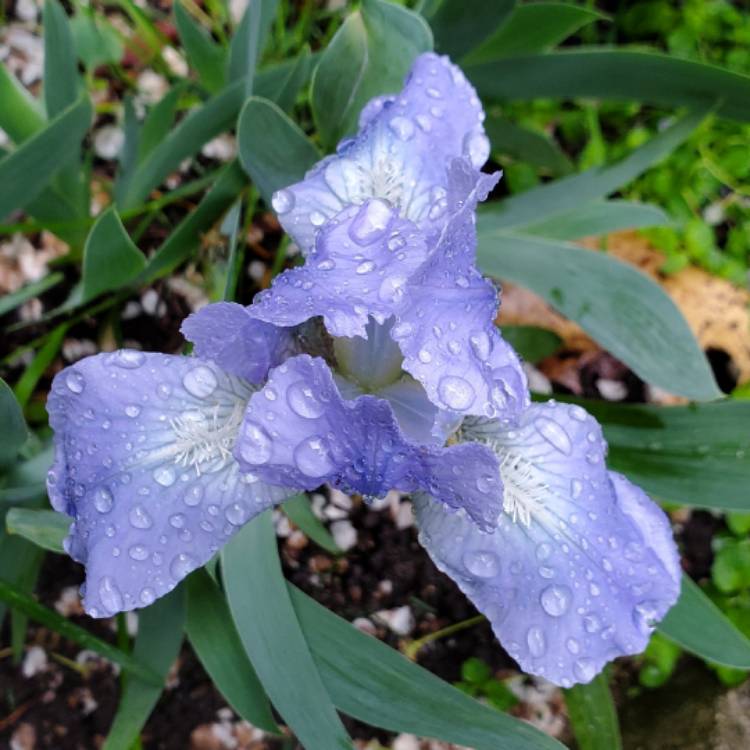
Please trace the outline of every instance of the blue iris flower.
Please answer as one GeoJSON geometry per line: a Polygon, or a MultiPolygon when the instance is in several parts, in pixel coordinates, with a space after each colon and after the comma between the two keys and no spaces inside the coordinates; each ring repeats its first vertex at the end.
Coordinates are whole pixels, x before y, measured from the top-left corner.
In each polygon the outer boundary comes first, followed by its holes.
{"type": "Polygon", "coordinates": [[[643,651],[654,626],[677,599],[681,572],[667,517],[641,490],[605,467],[606,446],[596,421],[577,405],[531,404],[520,360],[495,327],[498,291],[475,267],[475,210],[500,178],[479,171],[490,154],[479,99],[461,72],[444,57],[420,55],[399,95],[374,99],[363,111],[359,131],[297,183],[274,194],[273,207],[305,256],[305,264],[281,274],[248,308],[232,303],[212,304],[187,318],[181,330],[194,345],[195,356],[185,357],[125,350],[88,357],[55,377],[48,403],[57,454],[47,483],[53,507],[74,517],[66,549],[86,566],[85,607],[95,617],[148,605],[209,559],[244,523],[292,494],[327,484],[371,498],[396,489],[412,493],[421,541],[433,559],[488,618],[499,640],[523,669],[565,686],[591,680],[611,658],[643,651]]]}

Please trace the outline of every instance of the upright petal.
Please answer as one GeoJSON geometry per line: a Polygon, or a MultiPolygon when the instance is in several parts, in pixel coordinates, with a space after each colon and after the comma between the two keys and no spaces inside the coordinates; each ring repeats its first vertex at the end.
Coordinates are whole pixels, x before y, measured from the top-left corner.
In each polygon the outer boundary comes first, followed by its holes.
{"type": "Polygon", "coordinates": [[[71,556],[86,565],[85,607],[92,616],[106,616],[147,605],[170,590],[190,571],[206,562],[243,523],[289,494],[288,490],[264,484],[240,468],[231,453],[252,387],[209,362],[194,358],[124,350],[88,357],[55,376],[47,406],[55,438],[55,460],[47,480],[52,506],[74,518],[67,544],[71,556]]]}
{"type": "Polygon", "coordinates": [[[358,136],[340,143],[337,154],[322,161],[301,182],[275,193],[273,204],[285,229],[306,253],[312,249],[318,229],[347,205],[359,205],[371,198],[380,198],[394,206],[402,217],[410,219],[430,234],[441,231],[447,210],[447,167],[452,158],[465,156],[477,170],[485,163],[489,154],[489,143],[482,127],[484,115],[475,92],[460,70],[446,58],[428,53],[417,58],[401,93],[392,97],[378,97],[364,108],[361,119],[362,128],[358,136]]]}
{"type": "Polygon", "coordinates": [[[581,407],[548,403],[530,406],[516,430],[499,429],[497,424],[485,423],[466,430],[466,437],[486,441],[497,454],[504,488],[504,515],[494,532],[485,535],[465,517],[447,515],[440,504],[421,494],[414,503],[423,542],[438,567],[452,577],[479,610],[487,615],[499,640],[525,671],[540,675],[563,686],[590,681],[611,658],[643,651],[655,624],[678,598],[680,577],[676,551],[665,515],[643,493],[618,475],[609,476],[604,463],[605,447],[598,424],[581,407]]]}
{"type": "Polygon", "coordinates": [[[497,482],[497,462],[492,452],[482,445],[470,444],[441,448],[414,443],[404,435],[387,401],[365,394],[349,401],[343,399],[325,362],[301,354],[271,371],[267,385],[250,399],[235,451],[236,458],[244,468],[273,484],[312,489],[328,481],[344,490],[378,497],[393,489],[408,491],[424,488],[453,511],[463,509],[481,528],[493,528],[502,503],[501,495],[495,491],[497,482]]]}
{"type": "Polygon", "coordinates": [[[237,375],[255,385],[263,382],[270,368],[278,365],[293,352],[294,344],[291,332],[287,329],[264,322],[249,314],[247,308],[235,303],[219,302],[205,307],[187,317],[182,323],[181,330],[186,339],[192,342],[197,356],[213,361],[226,372],[237,375]]]}

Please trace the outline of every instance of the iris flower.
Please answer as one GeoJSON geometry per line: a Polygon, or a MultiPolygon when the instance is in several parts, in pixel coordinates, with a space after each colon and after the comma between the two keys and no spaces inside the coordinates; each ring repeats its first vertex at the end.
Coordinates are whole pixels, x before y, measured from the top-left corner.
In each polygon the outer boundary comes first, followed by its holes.
{"type": "Polygon", "coordinates": [[[438,567],[450,576],[488,618],[499,640],[525,670],[565,686],[591,680],[611,658],[642,651],[654,626],[676,600],[679,590],[679,562],[666,515],[637,487],[605,467],[606,447],[597,422],[578,405],[531,404],[519,359],[495,327],[498,292],[475,268],[475,209],[500,178],[480,171],[489,154],[480,103],[463,74],[446,59],[429,53],[418,57],[401,94],[374,99],[362,113],[360,131],[297,183],[274,194],[273,206],[305,255],[305,265],[286,271],[247,308],[230,302],[210,305],[186,319],[182,331],[194,345],[195,356],[185,357],[125,350],[86,358],[57,374],[47,403],[57,451],[48,486],[53,507],[74,517],[66,548],[86,566],[85,609],[95,617],[146,606],[175,587],[188,572],[206,563],[245,522],[292,494],[327,483],[370,500],[394,489],[412,493],[421,541],[438,567]]]}

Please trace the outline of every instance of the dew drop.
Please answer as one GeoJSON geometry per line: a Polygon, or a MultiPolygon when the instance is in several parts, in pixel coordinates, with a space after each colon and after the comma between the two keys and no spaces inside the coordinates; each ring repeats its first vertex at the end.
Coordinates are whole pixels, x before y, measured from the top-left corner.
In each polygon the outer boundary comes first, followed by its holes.
{"type": "Polygon", "coordinates": [[[559,617],[565,614],[569,608],[572,597],[572,592],[567,586],[559,585],[552,585],[545,588],[542,592],[540,598],[540,603],[547,614],[554,617],[559,617]]]}
{"type": "Polygon", "coordinates": [[[583,491],[583,483],[577,479],[573,479],[571,482],[571,494],[573,499],[578,499],[581,495],[583,491]]]}
{"type": "Polygon", "coordinates": [[[141,408],[134,404],[130,404],[125,407],[125,413],[128,417],[133,418],[138,417],[141,412],[141,408]]]}
{"type": "Polygon", "coordinates": [[[481,578],[491,578],[496,576],[500,570],[500,563],[496,555],[490,551],[472,551],[465,552],[463,558],[463,562],[466,568],[471,574],[481,578]]]}
{"type": "Polygon", "coordinates": [[[203,491],[202,487],[196,485],[189,488],[185,493],[183,497],[183,501],[187,506],[192,507],[199,505],[203,497],[203,491]]]}
{"type": "Polygon", "coordinates": [[[333,464],[330,457],[328,444],[324,437],[318,436],[313,436],[304,440],[298,445],[294,451],[294,461],[299,470],[307,476],[315,478],[321,477],[329,473],[333,468],[333,464]]]}
{"type": "Polygon", "coordinates": [[[128,553],[131,559],[138,561],[143,561],[147,559],[149,555],[148,549],[142,545],[134,545],[129,548],[128,553]]]}
{"type": "Polygon", "coordinates": [[[376,267],[375,263],[371,260],[367,260],[362,262],[357,266],[355,270],[356,274],[360,275],[364,275],[372,272],[376,267]]]}
{"type": "Polygon", "coordinates": [[[248,512],[246,507],[244,504],[237,502],[228,506],[225,511],[225,517],[229,523],[235,526],[240,526],[246,522],[248,518],[248,512]]]}
{"type": "Polygon", "coordinates": [[[132,508],[129,514],[129,522],[134,528],[143,529],[149,529],[153,524],[153,520],[146,510],[141,505],[137,505],[132,508]]]}
{"type": "Polygon", "coordinates": [[[209,397],[215,390],[218,384],[215,374],[210,368],[204,365],[200,365],[187,372],[183,379],[183,384],[186,390],[192,395],[197,398],[204,399],[209,397]]]}
{"type": "Polygon", "coordinates": [[[181,513],[170,515],[169,519],[169,523],[173,528],[180,529],[184,527],[186,520],[186,516],[181,513]]]}
{"type": "Polygon", "coordinates": [[[580,645],[578,641],[574,638],[568,638],[566,641],[566,647],[569,652],[574,655],[578,654],[580,651],[580,645]]]}
{"type": "Polygon", "coordinates": [[[572,445],[569,437],[564,428],[550,418],[544,417],[538,417],[534,422],[534,426],[538,433],[554,448],[565,455],[569,455],[572,451],[572,445]]]}
{"type": "Polygon", "coordinates": [[[154,470],[153,475],[154,480],[162,487],[170,487],[176,480],[176,474],[173,468],[169,466],[161,466],[154,470]]]}
{"type": "Polygon", "coordinates": [[[463,146],[464,152],[469,158],[473,166],[478,169],[482,167],[490,156],[490,143],[488,138],[482,131],[471,133],[466,135],[463,146]]]}
{"type": "Polygon", "coordinates": [[[121,593],[119,589],[112,578],[108,576],[104,576],[99,583],[98,591],[101,602],[107,614],[113,614],[123,609],[123,601],[121,593]]]}
{"type": "Polygon", "coordinates": [[[243,437],[240,443],[240,452],[243,459],[253,465],[262,465],[266,463],[270,460],[272,453],[272,441],[270,437],[263,427],[253,422],[247,422],[243,431],[243,437]]]}
{"type": "Polygon", "coordinates": [[[396,116],[390,120],[389,127],[394,134],[402,141],[408,141],[413,137],[415,130],[414,125],[410,119],[402,116],[396,116]]]}
{"type": "Polygon", "coordinates": [[[313,393],[311,388],[305,383],[298,381],[290,386],[287,391],[287,402],[294,413],[304,418],[311,419],[315,419],[319,417],[324,413],[325,409],[324,405],[319,401],[313,393]]]}
{"type": "Polygon", "coordinates": [[[362,206],[352,221],[349,227],[349,234],[352,240],[362,246],[370,244],[382,238],[388,230],[393,214],[390,206],[386,201],[379,199],[370,199],[362,206]]]}
{"type": "Polygon", "coordinates": [[[153,603],[156,599],[156,593],[151,587],[147,587],[142,589],[139,595],[139,599],[144,606],[148,606],[153,603]]]}
{"type": "Polygon", "coordinates": [[[135,369],[141,366],[145,360],[145,356],[141,351],[130,349],[121,349],[111,354],[107,361],[108,363],[124,369],[135,369]]]}
{"type": "Polygon", "coordinates": [[[573,665],[573,670],[576,678],[582,682],[589,682],[596,675],[596,666],[592,659],[585,658],[580,658],[575,661],[573,665]]]}
{"type": "Polygon", "coordinates": [[[73,394],[79,394],[83,392],[85,385],[85,380],[83,374],[74,370],[67,374],[65,381],[67,387],[73,394]]]}
{"type": "Polygon", "coordinates": [[[274,211],[280,215],[287,213],[292,210],[295,204],[295,196],[290,190],[284,189],[280,189],[273,193],[271,202],[274,211]]]}
{"type": "Polygon", "coordinates": [[[173,578],[178,581],[185,577],[189,573],[199,565],[192,556],[186,553],[180,553],[173,558],[170,564],[170,572],[173,578]]]}
{"type": "Polygon", "coordinates": [[[440,379],[438,386],[438,393],[441,399],[448,408],[458,411],[462,411],[470,407],[473,403],[476,395],[474,389],[468,381],[458,376],[445,376],[440,379]]]}
{"type": "Polygon", "coordinates": [[[399,274],[395,274],[385,278],[379,287],[378,296],[381,301],[386,302],[397,302],[404,296],[404,290],[407,280],[405,276],[399,274]]]}
{"type": "Polygon", "coordinates": [[[326,219],[325,215],[318,211],[314,211],[310,213],[309,218],[311,224],[316,227],[320,227],[324,224],[326,219]]]}
{"type": "Polygon", "coordinates": [[[112,494],[108,489],[101,487],[96,490],[94,496],[94,506],[97,511],[102,514],[107,513],[112,509],[114,499],[112,494]]]}
{"type": "Polygon", "coordinates": [[[533,626],[527,631],[526,640],[529,651],[533,657],[538,658],[545,654],[547,648],[546,639],[542,630],[538,626],[533,626]]]}
{"type": "Polygon", "coordinates": [[[489,335],[484,331],[478,331],[470,335],[470,342],[472,349],[477,357],[482,360],[488,359],[491,349],[491,343],[489,335]]]}

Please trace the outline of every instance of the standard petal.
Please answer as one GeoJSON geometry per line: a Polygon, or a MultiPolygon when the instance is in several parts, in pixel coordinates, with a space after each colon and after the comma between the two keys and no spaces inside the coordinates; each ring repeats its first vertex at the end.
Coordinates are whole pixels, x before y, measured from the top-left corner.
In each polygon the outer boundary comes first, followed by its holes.
{"type": "Polygon", "coordinates": [[[484,534],[463,516],[446,514],[440,504],[422,494],[414,500],[422,542],[439,568],[451,576],[479,610],[487,615],[499,640],[525,671],[537,674],[563,686],[589,681],[614,657],[643,651],[655,624],[678,598],[680,577],[675,547],[664,514],[639,490],[617,475],[611,480],[604,464],[605,446],[598,424],[581,407],[549,403],[530,406],[516,431],[501,430],[493,423],[466,430],[467,437],[486,441],[498,455],[504,489],[504,514],[493,534],[484,534]]]}
{"type": "Polygon", "coordinates": [[[346,337],[365,336],[369,315],[382,323],[403,305],[405,287],[409,278],[427,257],[427,247],[423,236],[411,222],[399,219],[392,208],[382,200],[372,199],[362,205],[347,208],[327,224],[318,236],[314,250],[303,267],[290,270],[278,277],[272,287],[258,295],[248,313],[261,320],[283,326],[293,326],[315,316],[322,316],[327,329],[332,335],[346,337]]]}
{"type": "Polygon", "coordinates": [[[318,229],[347,205],[359,205],[371,198],[381,198],[394,206],[402,217],[410,219],[430,234],[442,229],[447,211],[447,167],[453,158],[463,156],[478,170],[489,156],[489,142],[482,128],[484,115],[475,91],[458,68],[446,58],[428,52],[417,59],[399,96],[377,98],[364,107],[360,122],[362,129],[356,137],[340,143],[337,154],[318,164],[303,181],[277,192],[272,202],[285,229],[306,253],[312,249],[318,229]]]}
{"type": "Polygon", "coordinates": [[[251,398],[234,453],[243,468],[273,484],[311,489],[328,482],[345,490],[369,496],[382,496],[392,489],[407,491],[423,489],[453,510],[463,509],[482,528],[493,528],[503,499],[496,489],[498,470],[496,458],[485,446],[469,444],[440,448],[413,442],[404,435],[388,402],[372,395],[363,395],[349,401],[343,399],[325,362],[301,354],[271,371],[267,385],[251,398]]]}
{"type": "Polygon", "coordinates": [[[85,608],[90,615],[99,617],[144,606],[171,590],[188,572],[205,563],[244,522],[290,493],[263,483],[240,468],[231,453],[247,402],[254,389],[249,384],[223,372],[214,363],[193,358],[124,350],[85,358],[56,376],[46,405],[55,435],[55,461],[48,477],[48,490],[53,507],[73,517],[68,544],[70,555],[86,565],[85,608]]]}
{"type": "Polygon", "coordinates": [[[219,302],[205,307],[187,317],[182,323],[181,330],[186,339],[192,342],[197,356],[213,361],[226,372],[237,375],[255,385],[263,382],[270,368],[278,365],[293,352],[293,340],[290,330],[264,322],[250,315],[247,308],[235,303],[219,302]]]}

